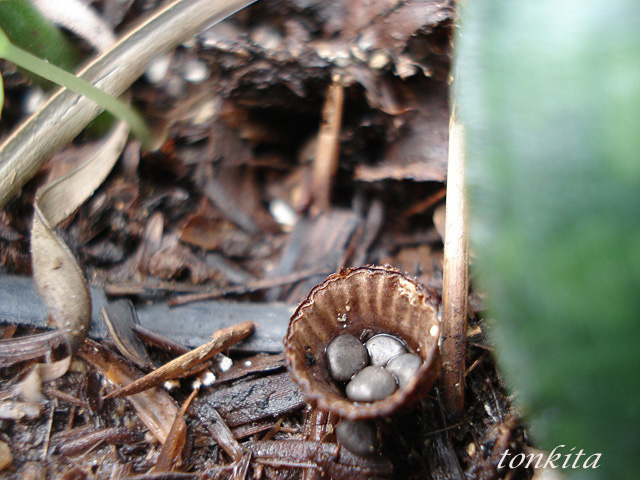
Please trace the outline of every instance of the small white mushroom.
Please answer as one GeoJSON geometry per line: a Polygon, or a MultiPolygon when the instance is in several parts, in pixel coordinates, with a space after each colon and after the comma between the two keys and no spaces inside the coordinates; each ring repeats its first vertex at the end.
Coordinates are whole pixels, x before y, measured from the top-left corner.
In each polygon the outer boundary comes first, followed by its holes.
{"type": "Polygon", "coordinates": [[[41,87],[33,86],[28,88],[27,88],[23,97],[23,109],[25,114],[32,114],[36,112],[45,101],[47,96],[41,87]]]}
{"type": "Polygon", "coordinates": [[[385,399],[395,391],[397,386],[396,381],[392,374],[383,367],[377,366],[368,366],[356,374],[346,386],[346,397],[353,401],[368,402],[372,402],[385,399]]]}
{"type": "Polygon", "coordinates": [[[378,447],[378,443],[375,423],[367,421],[349,421],[343,420],[336,426],[335,430],[337,439],[346,449],[355,454],[361,456],[367,456],[375,453],[378,447]]]}
{"type": "Polygon", "coordinates": [[[171,55],[167,54],[163,54],[155,57],[149,62],[146,69],[144,74],[147,81],[152,84],[157,84],[161,82],[165,77],[169,69],[171,61],[171,55]]]}
{"type": "Polygon", "coordinates": [[[422,364],[422,360],[418,355],[411,353],[405,353],[395,357],[388,362],[385,368],[394,375],[398,383],[399,388],[403,388],[409,381],[422,364]]]}
{"type": "Polygon", "coordinates": [[[195,84],[201,83],[208,78],[209,74],[207,64],[199,59],[194,58],[189,60],[184,64],[183,71],[183,77],[189,82],[195,84]]]}
{"type": "Polygon", "coordinates": [[[394,336],[386,334],[379,334],[370,338],[365,344],[369,354],[371,365],[378,366],[385,366],[389,360],[396,356],[408,352],[403,342],[394,336]]]}
{"type": "Polygon", "coordinates": [[[338,381],[347,381],[355,374],[367,365],[368,361],[368,356],[367,351],[363,344],[355,336],[348,334],[344,334],[336,337],[332,340],[326,348],[326,356],[329,372],[332,378],[338,381]]]}

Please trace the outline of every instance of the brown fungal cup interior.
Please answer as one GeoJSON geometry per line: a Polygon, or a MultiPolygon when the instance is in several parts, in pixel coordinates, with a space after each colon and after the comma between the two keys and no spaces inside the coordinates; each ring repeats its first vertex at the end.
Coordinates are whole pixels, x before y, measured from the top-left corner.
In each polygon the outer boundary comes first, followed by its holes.
{"type": "Polygon", "coordinates": [[[438,343],[440,331],[435,302],[416,281],[405,276],[392,267],[378,267],[368,266],[344,270],[330,276],[321,284],[313,288],[307,298],[297,309],[292,317],[284,340],[286,365],[294,382],[300,387],[307,400],[321,410],[330,411],[350,420],[379,417],[385,415],[426,395],[439,374],[440,366],[438,343]],[[405,342],[411,350],[422,358],[423,363],[407,385],[383,400],[370,403],[352,402],[345,397],[343,387],[329,376],[324,349],[335,336],[345,333],[351,334],[364,341],[377,333],[387,333],[398,337],[405,342]]]}

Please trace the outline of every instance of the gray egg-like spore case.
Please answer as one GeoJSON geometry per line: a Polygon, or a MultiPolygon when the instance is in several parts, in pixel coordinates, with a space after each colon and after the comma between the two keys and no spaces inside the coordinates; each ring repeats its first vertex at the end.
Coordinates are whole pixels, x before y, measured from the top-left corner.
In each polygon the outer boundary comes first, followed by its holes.
{"type": "Polygon", "coordinates": [[[344,334],[336,337],[328,344],[325,353],[327,361],[327,365],[330,374],[336,381],[348,381],[357,373],[367,365],[369,360],[367,350],[360,340],[354,336],[349,334],[344,334]]]}

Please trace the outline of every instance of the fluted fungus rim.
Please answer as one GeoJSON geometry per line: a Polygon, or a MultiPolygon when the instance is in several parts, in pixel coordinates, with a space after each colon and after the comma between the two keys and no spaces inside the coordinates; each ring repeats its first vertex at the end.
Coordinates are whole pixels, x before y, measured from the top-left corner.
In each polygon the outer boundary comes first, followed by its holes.
{"type": "MultiPolygon", "coordinates": [[[[313,288],[307,297],[297,308],[291,318],[284,340],[286,366],[293,381],[298,385],[307,401],[318,409],[334,413],[345,419],[352,420],[374,418],[390,414],[399,408],[410,404],[425,396],[432,387],[440,372],[440,354],[439,350],[440,324],[437,317],[437,302],[417,280],[388,265],[382,266],[367,266],[344,269],[327,277],[323,282],[313,288]],[[342,396],[322,389],[328,384],[327,380],[311,374],[316,358],[314,358],[309,366],[306,349],[300,350],[293,339],[298,325],[314,306],[315,299],[336,282],[347,281],[356,275],[383,275],[388,280],[394,281],[398,291],[393,293],[406,296],[411,306],[424,309],[431,318],[425,318],[425,325],[420,331],[421,338],[425,338],[426,348],[416,347],[422,340],[409,338],[399,335],[422,358],[423,362],[408,384],[383,400],[370,403],[353,402],[342,396]]],[[[373,328],[376,333],[399,334],[392,330],[376,329],[374,324],[373,328]]],[[[369,325],[361,325],[361,331],[367,330],[369,325]]]]}

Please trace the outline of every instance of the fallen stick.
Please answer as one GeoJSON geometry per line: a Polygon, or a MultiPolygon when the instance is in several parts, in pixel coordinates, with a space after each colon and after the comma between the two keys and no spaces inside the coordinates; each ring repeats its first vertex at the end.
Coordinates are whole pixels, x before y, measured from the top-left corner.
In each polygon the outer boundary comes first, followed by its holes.
{"type": "Polygon", "coordinates": [[[454,419],[459,418],[464,410],[464,382],[466,342],[468,288],[468,251],[467,208],[465,194],[465,160],[463,127],[458,123],[454,104],[450,127],[445,230],[443,274],[442,329],[442,380],[444,401],[449,416],[454,419]]]}
{"type": "Polygon", "coordinates": [[[105,399],[132,395],[161,384],[166,381],[177,377],[182,373],[205,361],[244,339],[254,330],[255,326],[252,322],[244,322],[215,332],[209,342],[172,360],[148,374],[123,387],[113,391],[104,397],[105,399]]]}

